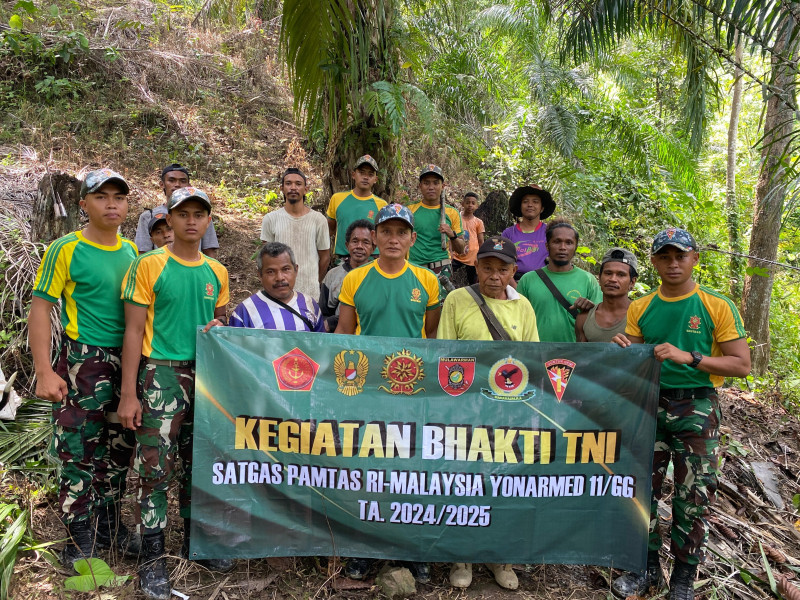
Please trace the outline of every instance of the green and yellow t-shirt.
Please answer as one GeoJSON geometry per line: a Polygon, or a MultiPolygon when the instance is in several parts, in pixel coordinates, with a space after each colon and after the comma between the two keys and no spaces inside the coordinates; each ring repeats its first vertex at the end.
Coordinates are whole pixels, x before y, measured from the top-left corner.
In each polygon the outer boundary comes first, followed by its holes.
{"type": "Polygon", "coordinates": [[[199,261],[186,261],[175,256],[166,246],[139,256],[130,267],[122,287],[122,300],[148,309],[142,351],[143,356],[161,360],[194,360],[196,353],[196,329],[198,325],[205,325],[214,318],[215,308],[225,306],[229,300],[229,286],[227,270],[217,261],[203,254],[199,261]]]}
{"type": "Polygon", "coordinates": [[[105,347],[121,347],[125,327],[124,306],[119,297],[119,289],[126,272],[137,255],[137,249],[132,242],[118,236],[115,246],[105,246],[87,240],[81,231],[76,231],[54,241],[48,248],[38,269],[32,294],[55,304],[62,297],[61,322],[67,336],[80,343],[105,347]]]}
{"type": "MultiPolygon", "coordinates": [[[[704,286],[696,285],[694,290],[683,296],[671,298],[664,297],[659,289],[633,302],[628,309],[626,333],[641,338],[648,344],[669,343],[684,351],[697,351],[706,356],[723,356],[718,344],[746,337],[746,332],[737,308],[730,299],[704,286]]],[[[662,363],[660,382],[661,388],[718,387],[724,382],[723,376],[709,374],[694,368],[667,360],[662,363]]]]}
{"type": "MultiPolygon", "coordinates": [[[[430,263],[441,261],[450,258],[449,249],[442,249],[441,234],[438,229],[440,225],[440,207],[427,207],[421,201],[407,206],[414,215],[414,230],[417,235],[415,243],[410,250],[409,259],[413,264],[425,266],[430,263]]],[[[460,214],[455,208],[445,204],[445,216],[447,224],[451,227],[455,235],[463,236],[463,229],[460,214]]]]}
{"type": "Polygon", "coordinates": [[[383,272],[376,261],[348,272],[343,281],[339,298],[340,302],[354,307],[357,315],[356,335],[365,335],[418,338],[425,337],[424,321],[426,311],[439,308],[439,285],[437,277],[430,270],[407,263],[399,273],[389,275],[383,272]]]}
{"type": "Polygon", "coordinates": [[[336,230],[334,254],[346,256],[348,252],[346,246],[345,233],[350,224],[359,219],[367,219],[373,222],[378,211],[388,203],[373,194],[367,197],[359,197],[352,190],[348,192],[340,192],[333,195],[330,200],[326,214],[330,218],[336,221],[336,230]]]}

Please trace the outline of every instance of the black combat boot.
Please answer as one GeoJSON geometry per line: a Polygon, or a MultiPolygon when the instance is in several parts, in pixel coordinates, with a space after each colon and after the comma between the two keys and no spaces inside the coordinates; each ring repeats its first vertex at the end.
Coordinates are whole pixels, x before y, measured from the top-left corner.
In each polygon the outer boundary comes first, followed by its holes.
{"type": "Polygon", "coordinates": [[[658,551],[648,551],[647,558],[647,566],[644,574],[638,574],[630,572],[625,573],[613,581],[611,588],[614,595],[620,598],[626,598],[630,596],[639,596],[643,595],[653,586],[660,587],[663,582],[660,566],[658,551]]]}
{"type": "Polygon", "coordinates": [[[94,550],[94,531],[91,518],[72,522],[67,524],[67,528],[70,540],[64,548],[59,554],[59,560],[63,566],[70,569],[74,568],[74,563],[82,559],[92,558],[97,556],[94,550]]]}
{"type": "Polygon", "coordinates": [[[165,554],[165,540],[164,531],[151,534],[146,534],[141,537],[141,545],[142,553],[140,566],[138,572],[141,590],[147,598],[154,600],[169,600],[171,593],[171,588],[165,554]]]}
{"type": "Polygon", "coordinates": [[[694,589],[694,582],[698,565],[692,565],[682,562],[676,560],[670,580],[670,600],[694,600],[695,596],[694,589]]]}
{"type": "Polygon", "coordinates": [[[203,559],[195,560],[191,558],[189,554],[190,542],[190,528],[191,520],[188,518],[184,518],[184,538],[181,551],[181,557],[193,561],[202,566],[210,570],[218,572],[228,572],[234,568],[234,560],[230,559],[203,559]]]}
{"type": "Polygon", "coordinates": [[[96,544],[98,548],[105,549],[113,547],[125,556],[131,557],[138,556],[141,550],[141,537],[136,533],[129,530],[122,522],[118,503],[112,503],[106,506],[98,508],[97,512],[96,533],[96,544]]]}

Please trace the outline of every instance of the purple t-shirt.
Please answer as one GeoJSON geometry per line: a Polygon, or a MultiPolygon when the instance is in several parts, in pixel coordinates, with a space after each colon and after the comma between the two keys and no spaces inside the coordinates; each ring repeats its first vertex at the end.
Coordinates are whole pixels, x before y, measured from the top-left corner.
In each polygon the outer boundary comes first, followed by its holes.
{"type": "Polygon", "coordinates": [[[538,269],[545,265],[545,260],[548,255],[546,244],[546,224],[541,222],[534,232],[527,233],[523,232],[518,224],[508,228],[503,231],[502,235],[512,241],[516,245],[518,264],[518,273],[524,273],[538,269]]]}

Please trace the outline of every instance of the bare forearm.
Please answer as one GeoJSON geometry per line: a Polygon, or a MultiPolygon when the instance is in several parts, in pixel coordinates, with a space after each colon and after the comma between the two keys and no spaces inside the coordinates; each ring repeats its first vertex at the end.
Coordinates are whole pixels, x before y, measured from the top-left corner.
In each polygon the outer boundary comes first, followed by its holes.
{"type": "Polygon", "coordinates": [[[50,312],[54,304],[34,296],[29,314],[28,325],[29,343],[37,375],[52,371],[51,356],[51,337],[50,312]]]}

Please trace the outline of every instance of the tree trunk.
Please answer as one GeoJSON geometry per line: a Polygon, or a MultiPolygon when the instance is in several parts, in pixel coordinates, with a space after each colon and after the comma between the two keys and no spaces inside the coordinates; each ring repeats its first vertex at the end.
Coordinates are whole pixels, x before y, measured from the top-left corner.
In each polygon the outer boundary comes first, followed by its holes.
{"type": "Polygon", "coordinates": [[[503,190],[496,190],[489,193],[485,199],[475,212],[475,216],[482,219],[485,228],[486,236],[501,234],[504,229],[514,224],[514,220],[509,211],[509,195],[503,190]]]}
{"type": "Polygon", "coordinates": [[[736,67],[734,71],[735,76],[728,133],[726,183],[726,218],[730,251],[736,254],[730,255],[729,266],[730,295],[737,303],[741,300],[742,290],[742,280],[744,261],[742,257],[738,256],[743,251],[739,226],[740,217],[736,192],[736,172],[738,123],[742,103],[743,73],[739,66],[743,58],[743,41],[737,33],[735,56],[736,67]]]}
{"type": "Polygon", "coordinates": [[[54,240],[80,228],[80,195],[81,181],[65,173],[57,172],[52,172],[45,175],[39,184],[37,197],[34,203],[31,218],[31,240],[49,244],[54,240]]]}
{"type": "MultiPolygon", "coordinates": [[[[789,158],[785,156],[794,119],[792,88],[795,74],[791,67],[776,57],[782,54],[790,60],[795,56],[797,49],[797,40],[788,49],[785,42],[787,33],[779,38],[772,60],[773,86],[780,91],[781,97],[774,93],[768,98],[764,123],[764,139],[762,143],[762,167],[756,187],[753,223],[749,255],[776,261],[783,206],[786,193],[785,169],[783,163],[789,158]]],[[[743,295],[744,324],[755,343],[752,354],[754,374],[763,374],[767,370],[770,353],[769,321],[771,296],[774,280],[774,272],[771,266],[752,258],[747,260],[750,273],[746,276],[743,295]],[[761,274],[752,270],[759,269],[761,274]]]]}

